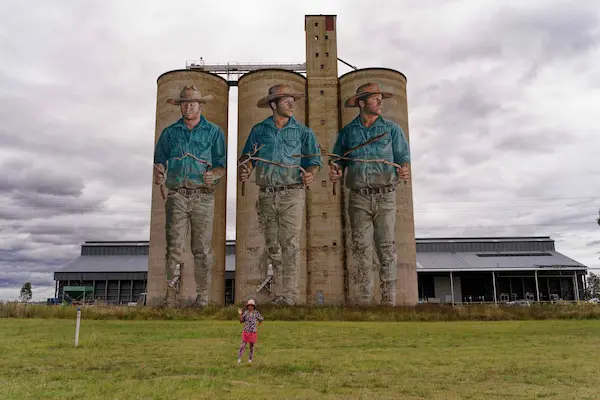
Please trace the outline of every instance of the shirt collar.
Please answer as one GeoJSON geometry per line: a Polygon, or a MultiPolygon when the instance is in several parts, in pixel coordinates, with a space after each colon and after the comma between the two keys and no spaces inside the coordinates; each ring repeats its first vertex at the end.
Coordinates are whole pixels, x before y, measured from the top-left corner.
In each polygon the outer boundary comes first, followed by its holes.
{"type": "MultiPolygon", "coordinates": [[[[385,121],[381,115],[379,115],[375,121],[371,126],[372,127],[385,125],[385,121]]],[[[362,123],[360,118],[360,114],[349,124],[358,126],[367,129],[362,123]]]]}
{"type": "MultiPolygon", "coordinates": [[[[204,116],[205,115],[201,115],[199,123],[192,130],[200,128],[204,128],[207,126],[208,122],[204,116]]],[[[182,118],[181,118],[177,121],[175,125],[182,128],[187,129],[188,129],[184,122],[183,116],[182,118]]]]}
{"type": "MultiPolygon", "coordinates": [[[[288,122],[283,128],[293,127],[297,127],[299,124],[296,119],[292,116],[291,115],[288,122]]],[[[275,129],[278,129],[275,124],[273,116],[270,116],[263,121],[263,123],[272,127],[275,129]]]]}

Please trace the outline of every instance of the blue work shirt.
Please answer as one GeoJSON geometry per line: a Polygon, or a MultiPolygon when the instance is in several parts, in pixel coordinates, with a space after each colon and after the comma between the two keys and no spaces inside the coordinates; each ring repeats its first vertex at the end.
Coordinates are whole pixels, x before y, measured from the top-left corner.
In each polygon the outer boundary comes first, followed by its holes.
{"type": "MultiPolygon", "coordinates": [[[[299,165],[305,169],[312,166],[322,167],[321,156],[303,157],[291,157],[296,154],[320,154],[315,134],[312,130],[291,117],[286,125],[282,129],[277,128],[272,116],[253,126],[242,151],[242,157],[253,150],[254,145],[263,146],[255,156],[285,165],[299,165]]],[[[275,187],[298,184],[302,183],[301,172],[298,168],[286,168],[259,161],[251,160],[252,164],[256,169],[256,184],[261,187],[275,187]]]]}
{"type": "Polygon", "coordinates": [[[217,125],[210,122],[201,115],[200,122],[192,130],[188,129],[182,118],[162,131],[156,146],[154,158],[154,163],[163,165],[167,169],[166,188],[175,189],[182,187],[194,187],[207,186],[203,177],[203,172],[220,167],[226,168],[226,149],[223,130],[217,125]],[[181,158],[185,153],[189,153],[200,159],[211,163],[212,167],[197,161],[193,158],[188,156],[181,158]]]}
{"type": "MultiPolygon", "coordinates": [[[[340,131],[332,152],[340,156],[350,149],[364,143],[374,137],[387,132],[387,135],[373,143],[349,153],[346,157],[350,158],[373,159],[381,159],[399,164],[410,163],[410,153],[408,141],[401,127],[393,121],[387,120],[379,116],[372,125],[368,128],[363,125],[359,115],[340,131]]],[[[355,189],[374,187],[394,186],[400,181],[395,167],[381,163],[369,163],[341,160],[335,161],[335,163],[347,170],[345,183],[348,188],[355,189]]]]}

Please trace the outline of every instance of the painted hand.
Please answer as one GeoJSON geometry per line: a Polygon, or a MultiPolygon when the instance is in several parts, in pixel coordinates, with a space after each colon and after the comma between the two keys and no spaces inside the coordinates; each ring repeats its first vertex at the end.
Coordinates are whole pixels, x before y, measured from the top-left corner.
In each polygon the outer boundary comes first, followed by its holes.
{"type": "Polygon", "coordinates": [[[205,171],[203,175],[204,181],[208,184],[214,184],[215,182],[219,177],[216,175],[215,175],[213,171],[205,171]]]}
{"type": "Polygon", "coordinates": [[[329,167],[330,169],[329,174],[329,178],[332,183],[335,183],[340,180],[342,176],[342,172],[338,165],[334,164],[330,164],[329,167]]]}
{"type": "Polygon", "coordinates": [[[161,164],[154,164],[154,183],[157,185],[163,185],[165,182],[165,170],[163,165],[161,164]]]}
{"type": "Polygon", "coordinates": [[[410,174],[408,166],[403,166],[400,168],[396,168],[396,172],[397,172],[401,180],[409,180],[410,178],[410,174]]]}
{"type": "Polygon", "coordinates": [[[251,173],[252,168],[248,166],[240,166],[238,169],[238,177],[240,181],[241,182],[245,182],[249,177],[251,173]]]}
{"type": "Polygon", "coordinates": [[[314,181],[314,173],[308,171],[301,174],[303,183],[306,187],[307,186],[311,185],[314,181]]]}

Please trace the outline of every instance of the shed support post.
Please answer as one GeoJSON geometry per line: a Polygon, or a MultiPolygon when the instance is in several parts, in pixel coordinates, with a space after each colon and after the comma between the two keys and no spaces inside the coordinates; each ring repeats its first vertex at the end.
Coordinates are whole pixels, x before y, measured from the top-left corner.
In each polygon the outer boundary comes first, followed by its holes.
{"type": "Polygon", "coordinates": [[[492,272],[493,286],[494,302],[496,306],[497,304],[497,292],[496,285],[495,272],[493,271],[492,272]]]}

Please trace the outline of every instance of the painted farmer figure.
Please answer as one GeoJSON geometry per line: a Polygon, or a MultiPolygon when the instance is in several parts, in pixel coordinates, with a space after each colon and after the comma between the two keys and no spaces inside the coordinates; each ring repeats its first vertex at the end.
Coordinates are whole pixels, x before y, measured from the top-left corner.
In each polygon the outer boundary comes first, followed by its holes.
{"type": "Polygon", "coordinates": [[[208,305],[212,277],[211,270],[214,260],[211,241],[213,228],[214,206],[214,187],[226,172],[226,149],[223,130],[218,126],[206,120],[202,113],[203,106],[214,98],[210,95],[204,96],[193,86],[185,86],[178,99],[169,99],[167,103],[180,106],[182,118],[162,131],[156,146],[154,160],[154,182],[164,188],[166,193],[166,276],[169,283],[167,290],[167,302],[173,301],[180,268],[185,247],[188,231],[191,236],[191,250],[193,254],[197,295],[196,306],[208,305]]]}
{"type": "Polygon", "coordinates": [[[352,238],[351,242],[352,260],[350,274],[350,280],[355,286],[356,299],[350,299],[357,304],[369,304],[373,299],[373,251],[375,250],[380,264],[381,304],[395,305],[396,289],[397,261],[395,245],[396,197],[395,190],[399,180],[409,180],[410,151],[406,136],[398,124],[382,117],[382,100],[393,96],[392,93],[382,92],[377,83],[369,83],[359,87],[354,95],[345,101],[345,107],[359,107],[359,115],[352,121],[341,129],[333,149],[334,155],[343,155],[348,151],[347,157],[351,159],[380,159],[400,165],[400,168],[377,162],[361,162],[349,160],[330,160],[330,180],[335,183],[346,173],[345,184],[349,190],[348,209],[352,238]],[[365,146],[357,147],[382,134],[386,134],[365,146]]]}
{"type": "Polygon", "coordinates": [[[292,93],[288,85],[277,85],[270,88],[267,96],[259,100],[257,104],[258,108],[270,108],[273,114],[253,127],[242,151],[241,163],[245,155],[260,147],[255,156],[280,164],[281,166],[254,160],[244,163],[239,169],[239,180],[244,183],[249,177],[253,169],[256,169],[256,183],[259,187],[259,218],[264,229],[267,263],[271,263],[276,269],[280,268],[282,279],[283,292],[275,295],[274,303],[293,305],[297,303],[299,295],[298,283],[299,277],[300,233],[302,228],[306,194],[304,187],[313,183],[315,174],[323,167],[320,156],[300,158],[292,155],[320,153],[314,132],[294,118],[295,100],[305,96],[301,93],[292,93]]]}

